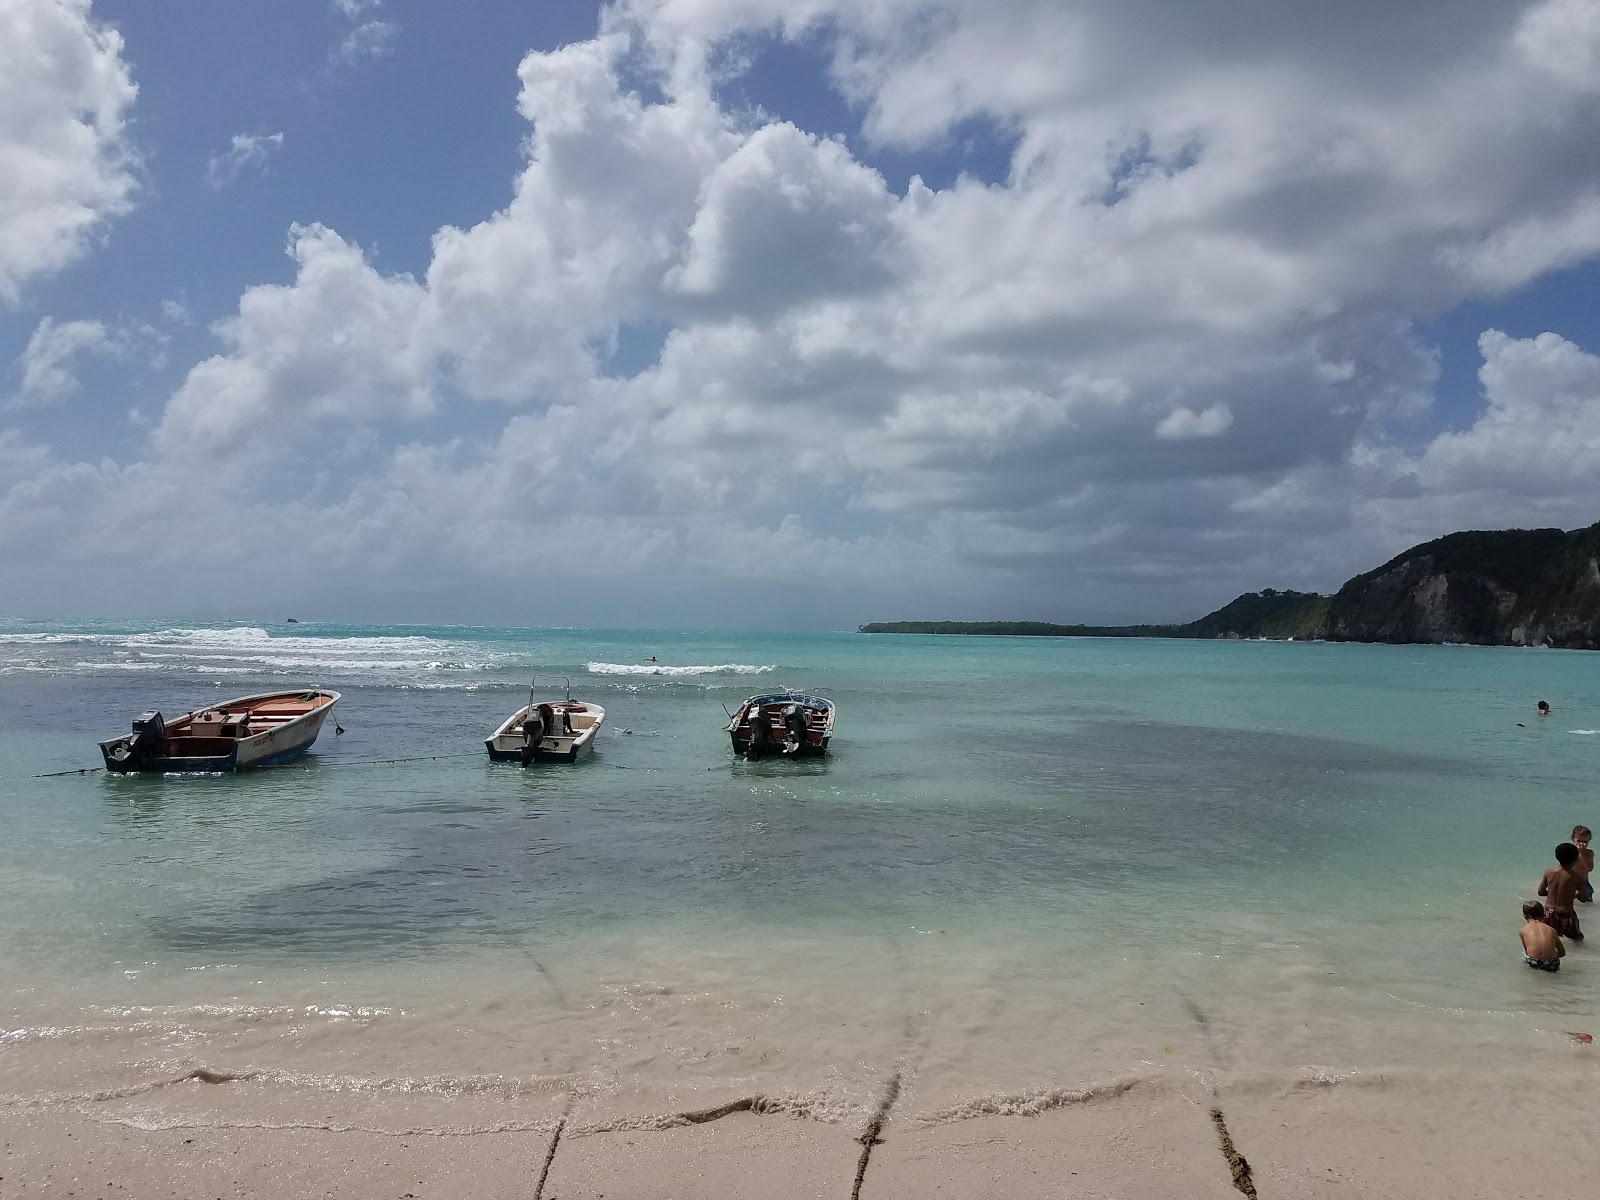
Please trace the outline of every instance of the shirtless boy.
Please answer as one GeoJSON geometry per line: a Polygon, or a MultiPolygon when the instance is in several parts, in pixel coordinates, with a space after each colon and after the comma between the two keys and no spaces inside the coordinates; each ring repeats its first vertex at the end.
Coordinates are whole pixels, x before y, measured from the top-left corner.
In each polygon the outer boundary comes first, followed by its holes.
{"type": "Polygon", "coordinates": [[[1578,848],[1572,842],[1563,842],[1554,849],[1558,865],[1547,870],[1541,880],[1537,894],[1548,899],[1544,921],[1560,935],[1575,941],[1582,941],[1583,935],[1573,906],[1582,880],[1575,868],[1579,858],[1578,848]]]}
{"type": "Polygon", "coordinates": [[[1521,909],[1526,922],[1520,931],[1525,964],[1532,969],[1553,972],[1560,970],[1560,961],[1565,953],[1565,948],[1556,932],[1544,920],[1546,913],[1544,906],[1538,901],[1527,901],[1521,909]]]}
{"type": "Polygon", "coordinates": [[[1575,869],[1582,879],[1577,898],[1579,902],[1588,903],[1592,902],[1594,893],[1592,882],[1590,877],[1595,863],[1595,852],[1589,845],[1593,834],[1587,826],[1579,825],[1574,827],[1571,839],[1578,849],[1579,856],[1575,869]]]}

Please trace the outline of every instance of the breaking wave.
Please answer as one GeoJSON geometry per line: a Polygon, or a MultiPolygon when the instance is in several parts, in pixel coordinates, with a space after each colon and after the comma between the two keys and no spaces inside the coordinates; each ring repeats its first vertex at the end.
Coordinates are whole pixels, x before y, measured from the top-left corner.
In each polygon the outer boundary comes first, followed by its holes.
{"type": "Polygon", "coordinates": [[[741,664],[695,665],[673,666],[653,663],[637,664],[623,664],[596,662],[587,662],[586,669],[589,673],[599,675],[683,677],[692,677],[718,674],[755,675],[768,673],[777,669],[776,664],[763,665],[741,664]]]}
{"type": "Polygon", "coordinates": [[[147,632],[91,633],[0,633],[0,674],[27,672],[93,673],[98,671],[195,673],[207,675],[320,676],[336,675],[387,683],[493,672],[520,658],[476,643],[463,644],[421,635],[311,636],[295,633],[273,633],[257,626],[224,628],[171,628],[147,632]]]}

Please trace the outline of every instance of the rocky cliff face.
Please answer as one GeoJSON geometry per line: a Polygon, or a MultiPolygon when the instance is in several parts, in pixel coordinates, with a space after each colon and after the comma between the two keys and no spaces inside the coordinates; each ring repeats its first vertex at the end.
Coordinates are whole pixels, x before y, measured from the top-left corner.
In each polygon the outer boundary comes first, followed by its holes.
{"type": "Polygon", "coordinates": [[[1329,639],[1386,642],[1455,642],[1489,645],[1546,645],[1600,650],[1600,526],[1571,532],[1552,529],[1457,533],[1411,549],[1375,570],[1350,580],[1330,601],[1323,635],[1329,639]]]}

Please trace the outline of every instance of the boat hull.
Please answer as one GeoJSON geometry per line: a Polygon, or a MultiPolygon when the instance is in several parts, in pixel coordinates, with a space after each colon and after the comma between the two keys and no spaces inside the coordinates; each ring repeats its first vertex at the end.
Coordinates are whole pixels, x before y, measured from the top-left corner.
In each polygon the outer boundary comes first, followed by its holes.
{"type": "Polygon", "coordinates": [[[232,699],[210,711],[307,695],[329,698],[308,712],[244,737],[208,737],[182,736],[183,729],[205,710],[195,710],[176,719],[171,726],[179,734],[167,740],[164,751],[131,758],[124,755],[135,735],[125,735],[99,743],[106,771],[119,774],[142,773],[226,773],[278,764],[304,754],[315,741],[339,697],[337,693],[273,693],[232,699]]]}
{"type": "MultiPolygon", "coordinates": [[[[798,746],[792,753],[786,754],[773,753],[767,756],[788,758],[801,757],[819,757],[827,753],[829,737],[824,737],[818,744],[808,741],[798,746]]],[[[741,757],[747,755],[750,747],[750,738],[742,737],[736,732],[729,732],[734,752],[741,757]]]]}

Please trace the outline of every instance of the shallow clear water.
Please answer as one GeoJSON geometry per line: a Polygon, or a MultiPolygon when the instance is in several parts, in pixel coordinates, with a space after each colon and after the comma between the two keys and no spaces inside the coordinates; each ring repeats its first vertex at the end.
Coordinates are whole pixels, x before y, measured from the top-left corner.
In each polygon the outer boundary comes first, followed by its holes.
{"type": "Polygon", "coordinates": [[[917,1079],[925,1113],[1142,1074],[1243,1078],[1525,1067],[1567,1051],[1566,1031],[1594,1029],[1599,974],[1579,947],[1554,978],[1521,967],[1517,909],[1576,820],[1594,825],[1600,655],[1455,647],[439,628],[62,626],[0,622],[0,1056],[14,1097],[102,1096],[205,1066],[285,1091],[386,1087],[464,1097],[495,1089],[648,1095],[645,1107],[763,1092],[843,1120],[893,1070],[917,1079]],[[149,706],[174,714],[229,696],[298,685],[340,689],[339,722],[300,763],[232,777],[30,777],[98,763],[95,745],[149,706]],[[531,675],[608,709],[595,757],[575,767],[488,764],[481,739],[526,696],[531,675]],[[826,760],[746,764],[730,757],[723,707],[779,685],[827,694],[841,707],[835,742],[826,760]]]}

